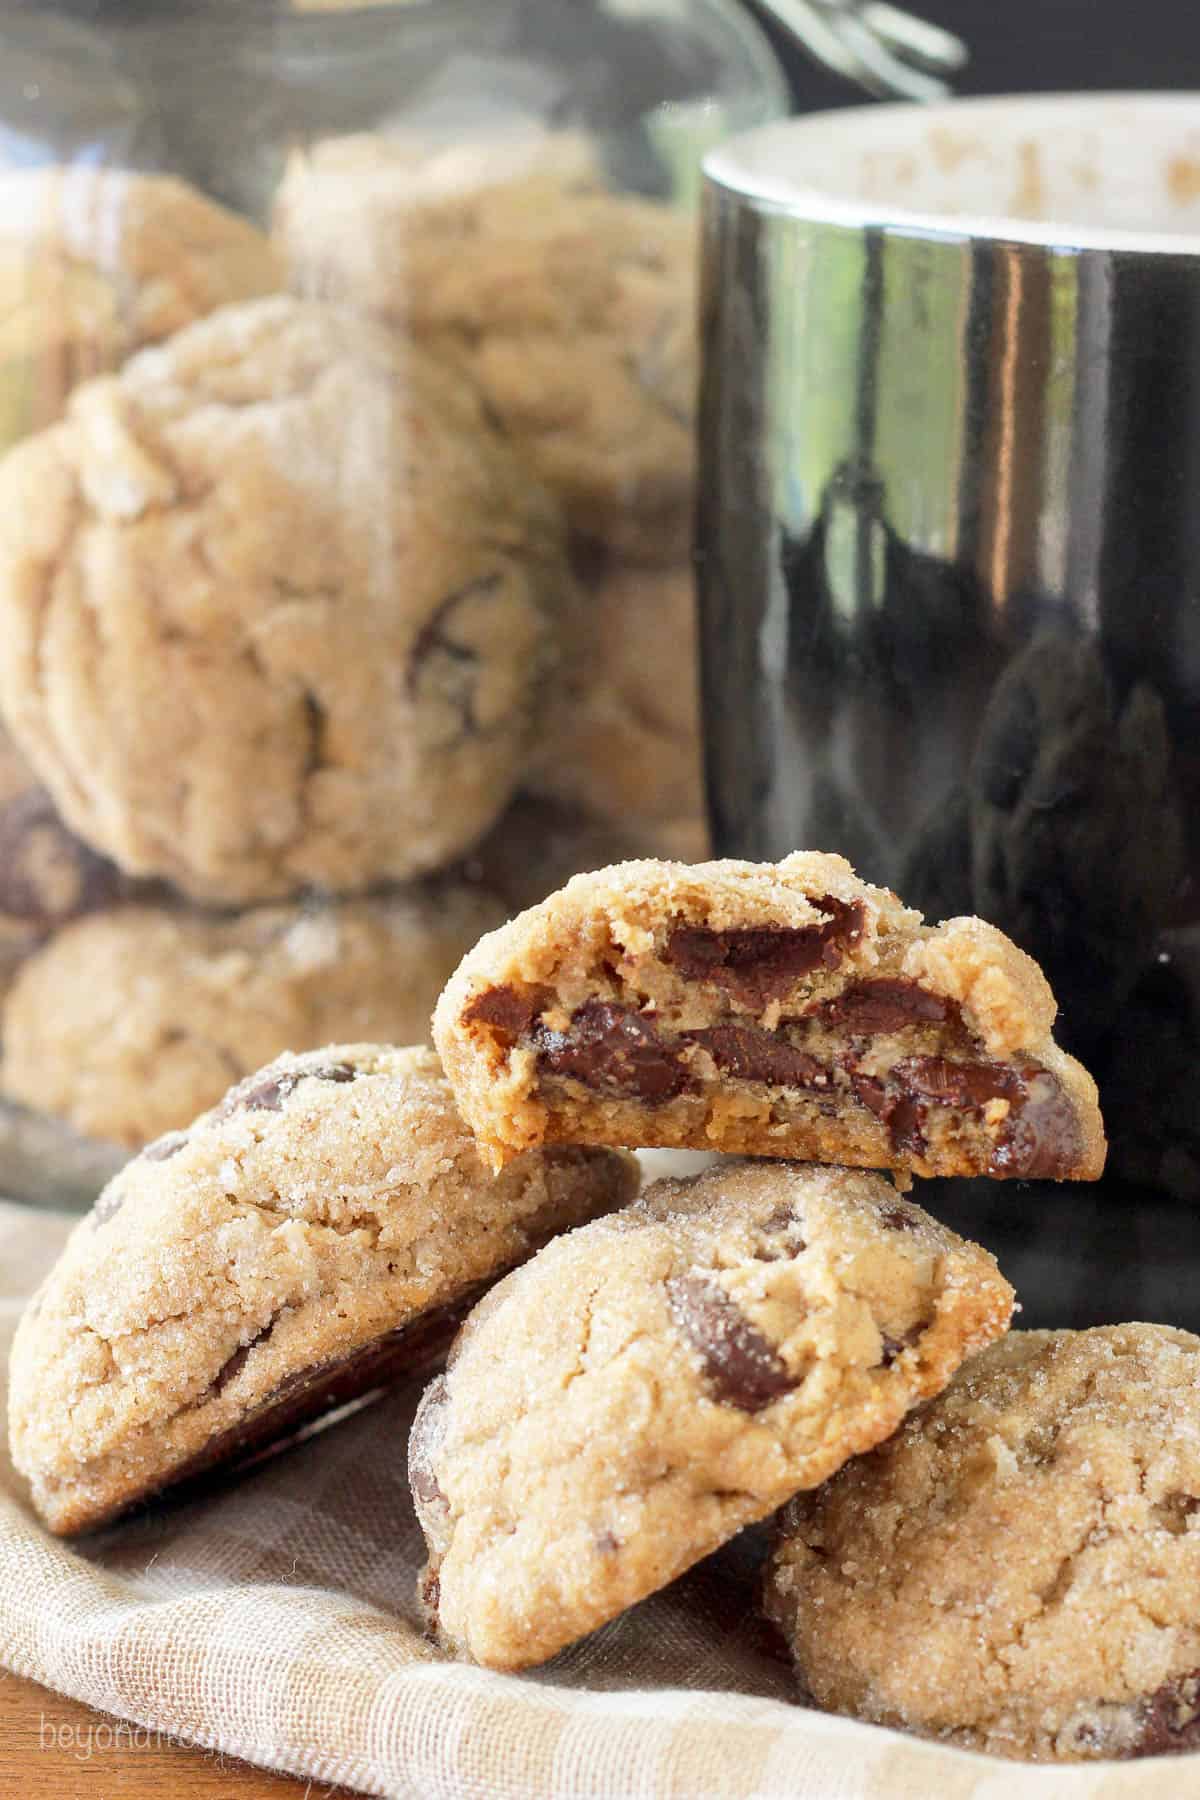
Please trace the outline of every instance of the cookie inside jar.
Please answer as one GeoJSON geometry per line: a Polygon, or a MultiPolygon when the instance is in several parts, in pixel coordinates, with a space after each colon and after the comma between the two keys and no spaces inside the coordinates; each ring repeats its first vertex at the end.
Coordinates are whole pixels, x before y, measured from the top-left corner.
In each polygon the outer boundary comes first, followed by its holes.
{"type": "Polygon", "coordinates": [[[184,1123],[249,1066],[338,1037],[422,1036],[436,990],[480,934],[582,869],[629,855],[705,853],[691,541],[695,480],[699,160],[716,135],[784,110],[784,88],[766,44],[720,0],[675,13],[554,1],[480,8],[467,51],[460,9],[261,0],[243,9],[194,0],[185,9],[49,7],[0,33],[0,718],[38,798],[4,817],[20,853],[0,877],[0,1189],[54,1194],[26,1176],[61,1122],[65,1194],[77,1195],[80,1145],[135,1147],[184,1123]],[[24,906],[32,878],[56,889],[45,917],[24,906]],[[20,79],[35,54],[44,105],[32,110],[20,79]],[[85,108],[78,67],[95,71],[85,108]]]}

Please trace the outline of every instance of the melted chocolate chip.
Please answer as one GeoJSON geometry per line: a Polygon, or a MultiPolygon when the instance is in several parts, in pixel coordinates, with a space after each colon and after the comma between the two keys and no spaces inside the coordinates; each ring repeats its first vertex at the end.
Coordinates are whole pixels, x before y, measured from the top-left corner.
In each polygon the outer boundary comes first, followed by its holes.
{"type": "MultiPolygon", "coordinates": [[[[936,1057],[906,1059],[891,1074],[925,1102],[980,1112],[993,1100],[1007,1100],[1010,1108],[988,1162],[989,1174],[1058,1180],[1068,1174],[1078,1155],[1078,1131],[1070,1105],[1054,1077],[1033,1068],[1018,1071],[999,1064],[957,1063],[936,1057]]],[[[924,1121],[924,1107],[917,1107],[917,1133],[924,1121]]],[[[895,1118],[891,1127],[895,1139],[895,1118]]]]}
{"type": "Polygon", "coordinates": [[[889,1116],[888,1123],[893,1141],[899,1149],[922,1155],[926,1147],[922,1128],[924,1121],[924,1111],[911,1096],[902,1094],[895,1097],[889,1116]]]}
{"type": "Polygon", "coordinates": [[[739,1025],[722,1025],[691,1031],[687,1038],[709,1052],[719,1069],[741,1080],[802,1088],[829,1086],[830,1073],[817,1059],[758,1027],[739,1025]]]}
{"type": "MultiPolygon", "coordinates": [[[[835,1090],[834,1070],[786,1039],[754,1025],[727,1023],[694,1029],[673,1042],[659,1034],[652,1015],[591,999],[576,1011],[566,1032],[528,1021],[541,1000],[523,1001],[511,987],[497,987],[478,996],[468,1017],[481,1018],[503,1033],[527,1035],[544,1073],[577,1080],[591,1089],[655,1106],[699,1087],[686,1057],[693,1046],[707,1052],[722,1073],[740,1081],[828,1094],[835,1090]]],[[[941,1055],[907,1056],[881,1077],[860,1071],[861,1047],[849,1049],[836,1060],[858,1101],[882,1121],[894,1151],[917,1158],[927,1153],[926,1126],[931,1107],[950,1107],[979,1116],[993,1100],[1007,1101],[1008,1113],[999,1125],[986,1170],[994,1176],[1062,1180],[1078,1165],[1081,1141],[1073,1107],[1054,1076],[1034,1063],[1019,1067],[983,1060],[957,1060],[941,1055]]],[[[907,983],[859,983],[848,1014],[874,1030],[883,1022],[894,1029],[897,988],[902,991],[906,1022],[941,1023],[952,1014],[950,1004],[907,983]]]]}
{"type": "Polygon", "coordinates": [[[47,929],[110,904],[120,896],[123,881],[116,867],[72,835],[58,816],[48,795],[42,789],[29,789],[0,809],[0,913],[18,921],[47,929]]]}
{"type": "Polygon", "coordinates": [[[593,999],[578,1009],[565,1033],[538,1024],[531,1033],[541,1067],[552,1074],[577,1080],[594,1090],[636,1099],[648,1105],[662,1104],[695,1086],[677,1051],[665,1043],[645,1016],[593,999]]]}
{"type": "Polygon", "coordinates": [[[1166,1683],[1147,1698],[1143,1705],[1140,1734],[1130,1752],[1134,1757],[1175,1753],[1200,1749],[1200,1670],[1195,1670],[1166,1683]]]}
{"type": "Polygon", "coordinates": [[[921,1128],[923,1115],[921,1109],[911,1095],[883,1081],[856,1073],[851,1073],[851,1084],[854,1094],[883,1124],[888,1131],[892,1147],[905,1153],[921,1155],[926,1147],[921,1128]]]}
{"type": "Polygon", "coordinates": [[[948,1106],[979,1115],[992,1100],[1006,1100],[1009,1108],[988,1161],[987,1172],[993,1176],[1052,1180],[1065,1179],[1078,1163],[1080,1152],[1079,1126],[1069,1100],[1054,1076],[1034,1063],[1015,1068],[992,1062],[957,1062],[938,1056],[908,1058],[895,1065],[884,1079],[862,1075],[847,1061],[852,1088],[857,1098],[886,1126],[894,1150],[920,1156],[926,1151],[925,1126],[930,1106],[948,1106]]]}
{"type": "Polygon", "coordinates": [[[288,1070],[263,1078],[252,1076],[231,1090],[219,1108],[216,1117],[224,1119],[245,1111],[281,1111],[284,1102],[303,1081],[311,1079],[331,1083],[352,1083],[357,1077],[357,1071],[346,1063],[318,1064],[288,1070]]]}
{"type": "Polygon", "coordinates": [[[408,1473],[410,1488],[419,1507],[445,1509],[448,1503],[433,1471],[433,1459],[444,1435],[449,1397],[445,1376],[439,1376],[429,1387],[423,1396],[410,1432],[408,1451],[408,1473]]]}
{"type": "Polygon", "coordinates": [[[936,1056],[907,1058],[893,1069],[891,1078],[909,1093],[936,1104],[980,1110],[992,1100],[1019,1098],[1022,1084],[1015,1072],[999,1064],[963,1063],[936,1056]]]}
{"type": "Polygon", "coordinates": [[[927,1148],[924,1131],[927,1106],[937,1104],[978,1111],[992,1098],[1007,1098],[1020,1088],[1011,1072],[997,1065],[962,1064],[933,1056],[906,1059],[893,1067],[885,1080],[851,1073],[851,1085],[856,1096],[886,1127],[894,1150],[920,1156],[927,1148]]]}
{"type": "Polygon", "coordinates": [[[880,1222],[888,1229],[902,1231],[916,1231],[919,1227],[919,1221],[903,1209],[897,1206],[893,1206],[884,1210],[880,1215],[880,1222]]]}
{"type": "Polygon", "coordinates": [[[715,984],[749,1007],[761,1008],[788,992],[798,978],[822,966],[838,967],[845,947],[858,941],[863,929],[864,909],[861,902],[844,902],[827,895],[813,904],[829,917],[824,924],[798,928],[778,927],[718,930],[683,924],[672,930],[663,957],[685,980],[715,984]]]}
{"type": "Polygon", "coordinates": [[[177,1131],[163,1135],[145,1146],[141,1152],[141,1159],[152,1162],[165,1162],[181,1152],[189,1141],[186,1133],[177,1131]]]}
{"type": "Polygon", "coordinates": [[[478,993],[464,1011],[463,1018],[466,1024],[480,1023],[493,1027],[497,1035],[513,1043],[531,1028],[541,1004],[537,999],[521,995],[511,985],[500,985],[478,993]]]}
{"type": "Polygon", "coordinates": [[[1021,1072],[1024,1092],[1020,1103],[1014,1105],[989,1165],[990,1174],[1010,1175],[1033,1180],[1061,1180],[1069,1175],[1079,1162],[1082,1147],[1078,1121],[1067,1097],[1057,1079],[1047,1071],[1031,1066],[1021,1072]]]}
{"type": "Polygon", "coordinates": [[[666,1287],[673,1315],[685,1339],[698,1354],[717,1400],[747,1413],[756,1413],[799,1385],[767,1339],[750,1323],[722,1288],[698,1275],[689,1274],[668,1280],[666,1287]]]}
{"type": "Polygon", "coordinates": [[[808,1016],[831,1028],[844,1028],[855,1034],[892,1033],[916,1024],[941,1024],[950,1016],[950,1002],[920,987],[916,982],[899,979],[879,979],[854,984],[835,997],[812,1008],[808,1016]]]}

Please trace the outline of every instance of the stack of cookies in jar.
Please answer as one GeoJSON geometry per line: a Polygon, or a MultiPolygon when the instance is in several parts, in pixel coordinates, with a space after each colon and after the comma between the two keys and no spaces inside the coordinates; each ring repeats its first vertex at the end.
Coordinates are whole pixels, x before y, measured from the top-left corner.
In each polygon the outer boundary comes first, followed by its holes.
{"type": "MultiPolygon", "coordinates": [[[[419,1401],[380,1414],[375,1504],[393,1504],[399,1544],[415,1510],[426,1550],[417,1589],[426,1632],[442,1654],[509,1674],[547,1664],[601,1628],[638,1632],[637,1605],[758,1523],[773,1529],[740,1555],[759,1562],[758,1607],[796,1667],[798,1700],[989,1754],[1051,1762],[1138,1757],[1200,1749],[1200,1338],[1156,1324],[1010,1333],[1016,1295],[989,1252],[938,1223],[914,1183],[947,1176],[1042,1184],[1098,1178],[1107,1149],[1094,1081],[1054,1040],[1056,1002],[1040,969],[997,929],[974,917],[933,925],[836,856],[798,852],[776,865],[635,860],[583,875],[479,940],[447,983],[432,1018],[433,1047],[342,1043],[282,1057],[232,1086],[216,1107],[144,1148],[107,1187],[19,1324],[9,1370],[11,1455],[49,1529],[73,1537],[230,1474],[405,1374],[427,1379],[419,1401]],[[701,1168],[653,1180],[629,1149],[706,1152],[701,1168]]],[[[715,1565],[706,1586],[714,1647],[748,1622],[753,1601],[715,1565]]]]}
{"type": "Polygon", "coordinates": [[[0,278],[7,301],[0,347],[0,955],[0,1096],[88,1137],[134,1148],[189,1120],[272,1055],[341,1039],[419,1039],[441,986],[474,940],[574,872],[632,853],[702,854],[695,631],[688,539],[694,486],[695,226],[666,203],[616,192],[581,141],[537,134],[463,149],[374,135],[316,143],[283,170],[266,231],[175,179],[79,167],[19,171],[0,177],[0,278]]]}

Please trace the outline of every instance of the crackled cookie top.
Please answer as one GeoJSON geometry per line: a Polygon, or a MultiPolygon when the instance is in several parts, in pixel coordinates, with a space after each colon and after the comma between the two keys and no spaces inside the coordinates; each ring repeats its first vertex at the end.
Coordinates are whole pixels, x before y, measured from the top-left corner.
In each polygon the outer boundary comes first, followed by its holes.
{"type": "Polygon", "coordinates": [[[442,866],[498,817],[517,780],[571,587],[558,512],[490,426],[462,379],[353,315],[279,296],[223,310],[130,361],[120,376],[78,389],[62,424],[16,448],[0,470],[0,704],[21,747],[78,833],[131,873],[164,876],[197,898],[243,902],[316,886],[346,892],[442,866]]]}
{"type": "Polygon", "coordinates": [[[578,142],[558,135],[524,141],[469,144],[433,154],[409,140],[369,134],[325,141],[293,158],[282,185],[276,231],[297,290],[353,303],[434,348],[468,372],[505,430],[564,504],[574,530],[640,560],[672,562],[689,549],[694,479],[697,236],[695,222],[662,204],[612,192],[578,142]]]}
{"type": "Polygon", "coordinates": [[[217,1102],[230,1084],[286,1049],[304,1050],[333,1041],[408,1042],[424,1037],[439,990],[467,948],[506,917],[504,904],[484,890],[462,882],[434,881],[411,885],[379,899],[262,907],[230,917],[179,907],[138,905],[119,907],[61,930],[23,966],[0,1016],[0,1093],[68,1121],[79,1133],[135,1147],[186,1123],[217,1102]]]}
{"type": "Polygon", "coordinates": [[[1154,1755],[1200,1748],[1200,1338],[1162,1326],[1137,1324],[1073,1332],[1015,1332],[964,1367],[946,1392],[911,1416],[895,1437],[786,1509],[765,1590],[767,1609],[791,1641],[802,1685],[824,1706],[1002,1755],[1047,1760],[1154,1755]]]}
{"type": "Polygon", "coordinates": [[[623,1213],[560,1238],[490,1293],[469,1317],[451,1353],[448,1369],[423,1398],[410,1443],[410,1482],[431,1555],[422,1585],[426,1607],[444,1645],[462,1657],[505,1669],[537,1664],[661,1586],[753,1521],[889,1434],[916,1400],[940,1390],[962,1358],[1006,1329],[1014,1297],[988,1254],[941,1227],[876,1174],[767,1162],[733,1162],[688,1180],[658,1182],[623,1213]]]}
{"type": "Polygon", "coordinates": [[[70,390],[80,382],[119,367],[126,357],[225,304],[266,294],[280,287],[281,272],[270,244],[256,227],[175,178],[80,165],[8,171],[0,175],[0,446],[52,423],[61,414],[70,390]]]}
{"type": "Polygon", "coordinates": [[[532,1143],[564,1141],[725,1150],[942,1175],[1094,1179],[1103,1167],[1104,1141],[1094,1082],[1051,1038],[1055,999],[1037,966],[992,926],[968,917],[928,928],[891,893],[860,881],[841,857],[797,852],[776,866],[728,861],[694,865],[641,861],[583,876],[488,937],[467,956],[438,1003],[434,1036],[465,1117],[496,1164],[532,1143]]]}
{"type": "Polygon", "coordinates": [[[149,1146],[110,1183],[25,1314],[14,1341],[10,1373],[10,1434],[14,1463],[30,1479],[35,1504],[52,1529],[65,1535],[93,1527],[182,1476],[244,1457],[315,1414],[430,1358],[465,1300],[552,1235],[633,1197],[635,1163],[615,1152],[567,1149],[528,1156],[494,1182],[484,1175],[433,1052],[358,1045],[282,1057],[233,1088],[215,1110],[149,1146]]]}

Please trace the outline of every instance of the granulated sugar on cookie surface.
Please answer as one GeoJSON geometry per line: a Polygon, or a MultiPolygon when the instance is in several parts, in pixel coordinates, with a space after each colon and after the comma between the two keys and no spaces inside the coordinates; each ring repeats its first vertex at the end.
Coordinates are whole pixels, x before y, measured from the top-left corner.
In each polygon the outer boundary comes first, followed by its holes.
{"type": "Polygon", "coordinates": [[[110,1182],[20,1321],[11,1355],[9,1418],[13,1461],[30,1482],[34,1505],[54,1532],[70,1535],[93,1528],[182,1479],[236,1464],[288,1436],[311,1418],[436,1359],[467,1303],[552,1236],[634,1197],[637,1165],[618,1151],[566,1148],[532,1153],[493,1181],[483,1169],[432,1051],[336,1044],[304,1056],[286,1055],[233,1088],[217,1108],[148,1147],[110,1182]]]}
{"type": "Polygon", "coordinates": [[[1048,1761],[1158,1756],[1200,1747],[1200,1338],[1164,1326],[1135,1324],[1080,1331],[1018,1331],[969,1362],[940,1397],[911,1415],[894,1437],[785,1509],[765,1587],[766,1609],[790,1641],[803,1689],[825,1707],[999,1755],[1048,1761]]]}

